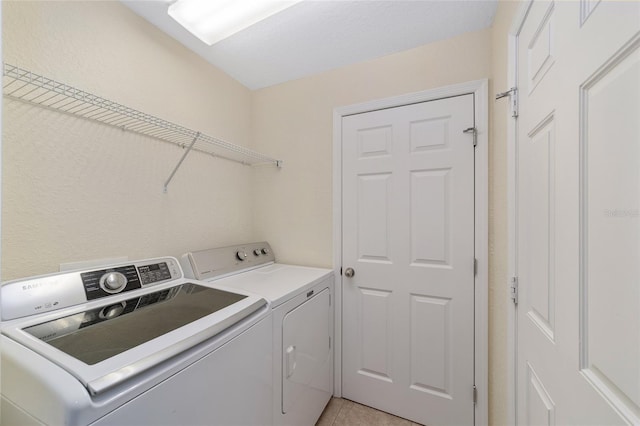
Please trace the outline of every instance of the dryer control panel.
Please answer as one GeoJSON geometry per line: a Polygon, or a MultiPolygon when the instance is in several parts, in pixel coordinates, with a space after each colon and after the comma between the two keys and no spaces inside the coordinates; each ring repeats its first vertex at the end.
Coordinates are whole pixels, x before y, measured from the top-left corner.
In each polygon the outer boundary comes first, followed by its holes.
{"type": "Polygon", "coordinates": [[[52,274],[10,281],[2,285],[1,292],[1,298],[2,320],[8,320],[55,310],[64,308],[100,298],[107,297],[161,283],[185,277],[176,258],[166,257],[113,265],[99,269],[76,271],[52,274]]]}
{"type": "Polygon", "coordinates": [[[215,278],[220,278],[229,275],[245,271],[271,263],[275,263],[275,256],[268,242],[264,241],[233,246],[214,248],[187,253],[181,257],[181,263],[186,277],[201,280],[209,280],[215,278]]]}

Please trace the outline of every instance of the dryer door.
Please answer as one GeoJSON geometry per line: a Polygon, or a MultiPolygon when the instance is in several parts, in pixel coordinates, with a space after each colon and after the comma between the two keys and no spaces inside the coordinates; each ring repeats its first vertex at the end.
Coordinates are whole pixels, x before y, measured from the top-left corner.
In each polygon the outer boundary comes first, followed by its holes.
{"type": "Polygon", "coordinates": [[[293,409],[299,402],[304,405],[306,399],[311,398],[315,395],[332,392],[330,327],[331,321],[330,312],[330,294],[329,289],[325,289],[291,311],[283,319],[282,378],[282,412],[285,414],[293,409]]]}

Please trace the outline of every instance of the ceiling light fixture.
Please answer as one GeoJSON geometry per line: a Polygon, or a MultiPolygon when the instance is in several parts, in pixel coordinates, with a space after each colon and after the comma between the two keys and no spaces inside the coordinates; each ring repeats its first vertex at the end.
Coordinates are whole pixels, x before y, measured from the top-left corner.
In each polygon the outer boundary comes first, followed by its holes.
{"type": "Polygon", "coordinates": [[[168,14],[181,25],[198,38],[208,45],[212,45],[297,3],[303,0],[177,0],[168,7],[168,14]]]}

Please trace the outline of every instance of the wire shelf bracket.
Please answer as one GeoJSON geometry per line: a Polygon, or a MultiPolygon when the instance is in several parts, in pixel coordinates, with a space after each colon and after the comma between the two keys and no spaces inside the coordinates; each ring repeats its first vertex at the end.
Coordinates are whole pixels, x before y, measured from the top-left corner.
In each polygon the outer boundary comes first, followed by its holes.
{"type": "Polygon", "coordinates": [[[200,133],[198,132],[191,143],[185,151],[168,178],[165,182],[163,192],[167,193],[169,183],[170,183],[174,176],[177,171],[186,157],[192,149],[194,145],[200,136],[200,133]]]}
{"type": "Polygon", "coordinates": [[[3,93],[5,97],[18,100],[85,119],[175,144],[186,149],[181,158],[164,185],[164,192],[188,154],[192,151],[208,154],[214,157],[232,161],[245,165],[273,165],[279,168],[283,167],[283,162],[247,148],[202,133],[145,113],[71,86],[7,63],[3,63],[3,93]]]}

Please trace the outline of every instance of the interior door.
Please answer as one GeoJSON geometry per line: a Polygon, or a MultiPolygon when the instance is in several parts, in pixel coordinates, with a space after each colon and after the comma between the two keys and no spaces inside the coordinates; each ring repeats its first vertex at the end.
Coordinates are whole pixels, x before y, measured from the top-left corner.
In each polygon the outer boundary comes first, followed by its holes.
{"type": "Polygon", "coordinates": [[[465,95],[343,117],[342,125],[343,163],[343,327],[343,397],[425,424],[442,425],[468,425],[474,423],[473,387],[474,383],[474,154],[473,135],[463,131],[474,126],[474,95],[465,95]]]}
{"type": "Polygon", "coordinates": [[[517,307],[517,423],[523,425],[597,425],[640,424],[640,125],[640,2],[583,1],[532,2],[517,41],[517,76],[520,108],[516,153],[516,267],[520,295],[517,307]]]}

